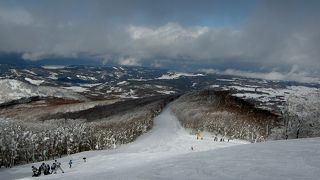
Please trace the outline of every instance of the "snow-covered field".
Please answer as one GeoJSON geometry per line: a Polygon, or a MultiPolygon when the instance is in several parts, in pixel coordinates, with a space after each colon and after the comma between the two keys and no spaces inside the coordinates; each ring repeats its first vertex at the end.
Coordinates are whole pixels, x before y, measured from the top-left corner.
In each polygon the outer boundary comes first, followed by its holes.
{"type": "MultiPolygon", "coordinates": [[[[197,140],[196,137],[180,126],[178,121],[169,108],[166,108],[160,115],[155,118],[153,129],[139,138],[133,143],[119,147],[113,150],[84,152],[58,159],[62,162],[65,173],[61,173],[45,176],[41,176],[40,179],[140,179],[252,179],[317,179],[320,175],[320,138],[312,139],[268,142],[268,143],[251,144],[243,145],[247,143],[241,141],[219,142],[214,142],[212,137],[206,133],[203,140],[197,140]],[[70,159],[74,160],[73,166],[70,170],[67,164],[70,159]],[[87,161],[85,164],[81,158],[87,157],[87,161]],[[190,150],[192,145],[195,150],[190,150]]],[[[9,169],[0,169],[0,179],[31,179],[31,164],[18,166],[9,169]]],[[[37,167],[41,163],[35,163],[37,167]]],[[[48,161],[51,165],[53,161],[48,161]]]]}
{"type": "MultiPolygon", "coordinates": [[[[235,90],[235,93],[233,93],[233,96],[239,97],[243,99],[250,100],[255,100],[256,102],[260,102],[261,104],[256,106],[263,109],[271,110],[274,108],[269,108],[273,105],[276,105],[281,109],[288,98],[295,96],[296,96],[302,99],[308,98],[310,94],[320,94],[319,91],[320,92],[319,88],[315,88],[303,86],[287,86],[284,88],[265,88],[265,87],[245,85],[241,86],[231,85],[233,86],[227,86],[211,85],[211,88],[219,88],[219,87],[225,90],[235,90]]],[[[314,100],[318,101],[319,97],[318,99],[314,100]]]]}
{"type": "Polygon", "coordinates": [[[163,74],[161,77],[155,78],[161,80],[167,79],[165,80],[172,79],[178,79],[183,76],[188,77],[203,76],[204,76],[203,74],[199,74],[183,73],[170,73],[166,74],[163,74]]]}
{"type": "Polygon", "coordinates": [[[24,83],[24,82],[12,79],[2,79],[4,80],[0,80],[0,104],[8,102],[13,100],[17,100],[23,98],[36,97],[34,96],[45,97],[50,97],[48,96],[54,97],[70,99],[79,99],[83,98],[79,95],[74,93],[70,90],[68,90],[60,88],[44,86],[37,86],[30,84],[24,83]]]}

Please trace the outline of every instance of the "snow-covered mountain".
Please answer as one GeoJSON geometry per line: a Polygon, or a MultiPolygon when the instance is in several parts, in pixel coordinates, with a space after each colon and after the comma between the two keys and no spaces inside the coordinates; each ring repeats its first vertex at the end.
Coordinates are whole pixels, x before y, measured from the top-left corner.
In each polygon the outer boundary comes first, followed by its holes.
{"type": "Polygon", "coordinates": [[[79,100],[84,99],[84,97],[71,91],[65,90],[60,88],[44,86],[37,86],[30,84],[25,83],[17,80],[11,79],[3,79],[1,80],[0,81],[0,105],[6,103],[16,100],[25,99],[35,97],[52,97],[70,99],[79,100]]]}
{"type": "MultiPolygon", "coordinates": [[[[18,66],[0,65],[0,163],[6,165],[26,164],[32,161],[41,161],[71,154],[75,154],[61,159],[65,163],[71,158],[75,160],[75,168],[63,175],[48,176],[40,178],[57,178],[76,179],[78,174],[85,179],[92,177],[103,179],[107,175],[115,179],[186,179],[186,174],[192,179],[200,179],[187,173],[197,171],[201,179],[209,179],[214,175],[207,169],[202,170],[194,166],[225,167],[216,165],[209,157],[225,152],[216,148],[226,147],[231,151],[224,155],[235,159],[236,150],[246,151],[246,145],[236,146],[245,142],[263,142],[267,140],[309,137],[319,137],[320,85],[280,81],[271,81],[217,74],[208,74],[196,72],[179,72],[139,67],[48,66],[18,66]],[[92,169],[80,163],[81,156],[87,156],[89,161],[87,165],[93,166],[93,161],[102,164],[101,168],[92,169]],[[200,141],[195,139],[195,133],[202,133],[206,139],[200,141]],[[146,173],[139,173],[136,168],[146,168],[146,173]],[[165,163],[167,161],[178,165],[174,167],[165,163]],[[132,178],[127,174],[119,175],[123,171],[132,174],[132,178]],[[170,109],[162,110],[170,102],[170,109]],[[199,161],[194,165],[190,165],[190,161],[199,161]],[[218,138],[220,142],[214,141],[214,137],[218,138]],[[176,168],[174,172],[167,167],[176,168]],[[155,166],[154,170],[147,166],[155,166]],[[95,151],[109,149],[108,151],[95,151]],[[182,173],[183,169],[189,170],[182,173]]],[[[30,165],[14,167],[10,170],[0,170],[0,178],[26,178],[30,176],[30,165]]],[[[279,141],[279,146],[291,152],[285,142],[291,142],[294,150],[301,151],[300,142],[313,150],[312,143],[319,140],[301,141],[279,141]]],[[[249,145],[247,147],[261,152],[261,148],[278,152],[271,141],[269,149],[264,145],[249,145]]],[[[258,168],[257,176],[244,176],[242,167],[233,169],[244,177],[263,179],[263,172],[258,168]]],[[[266,179],[275,179],[271,172],[277,173],[282,177],[282,173],[272,168],[266,179]]],[[[248,164],[248,155],[244,153],[240,163],[248,164]]],[[[216,177],[228,179],[223,172],[216,177]]],[[[267,153],[265,157],[276,158],[273,154],[267,153]]],[[[259,159],[258,153],[253,152],[255,159],[259,159]]],[[[298,176],[312,179],[315,176],[298,176]]],[[[312,171],[313,165],[304,170],[312,171]]],[[[292,170],[296,171],[296,166],[291,166],[292,170]]],[[[248,168],[255,169],[250,164],[248,168]]]]}
{"type": "MultiPolygon", "coordinates": [[[[61,163],[65,173],[61,173],[44,176],[40,176],[40,179],[141,179],[217,179],[221,180],[242,179],[254,180],[257,179],[308,179],[315,180],[319,178],[320,149],[320,138],[310,139],[287,140],[254,144],[248,144],[244,141],[216,142],[210,134],[203,134],[203,140],[197,140],[196,136],[191,134],[181,126],[176,118],[169,108],[166,108],[160,115],[155,118],[153,129],[140,137],[133,143],[108,151],[89,151],[71,155],[58,159],[61,163]],[[74,161],[71,169],[67,166],[70,159],[74,161]],[[86,162],[83,162],[83,157],[87,158],[86,162]]],[[[39,166],[41,162],[14,167],[9,169],[0,169],[0,179],[31,179],[31,165],[39,166]]],[[[46,163],[53,163],[49,159],[46,163]]]]}
{"type": "Polygon", "coordinates": [[[139,67],[120,67],[88,66],[43,66],[21,66],[0,65],[0,79],[14,79],[35,86],[46,86],[69,90],[87,97],[92,100],[111,99],[130,99],[167,94],[182,94],[189,91],[207,89],[230,90],[235,96],[243,98],[253,102],[259,107],[279,111],[285,101],[286,97],[293,93],[301,91],[308,91],[320,88],[320,84],[313,84],[279,81],[273,81],[240,77],[217,74],[208,74],[196,72],[191,73],[175,72],[159,69],[155,69],[139,67]]]}

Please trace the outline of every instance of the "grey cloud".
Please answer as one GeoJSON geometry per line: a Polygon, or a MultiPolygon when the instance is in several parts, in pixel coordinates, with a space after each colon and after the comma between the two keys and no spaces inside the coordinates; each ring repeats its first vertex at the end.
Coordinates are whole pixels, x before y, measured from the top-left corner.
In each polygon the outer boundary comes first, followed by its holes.
{"type": "Polygon", "coordinates": [[[259,59],[263,59],[266,65],[281,63],[289,65],[293,65],[293,64],[310,68],[317,68],[319,71],[320,65],[319,59],[320,51],[320,43],[319,39],[320,35],[320,24],[316,21],[320,16],[320,12],[317,10],[320,6],[320,1],[293,1],[268,1],[261,6],[256,12],[254,16],[248,20],[248,24],[244,28],[244,34],[242,42],[245,42],[243,47],[246,54],[250,54],[259,59]]]}
{"type": "Polygon", "coordinates": [[[253,64],[257,69],[253,71],[260,71],[266,69],[273,71],[291,71],[292,67],[298,67],[297,71],[308,71],[319,75],[320,65],[319,59],[320,53],[320,35],[318,19],[320,15],[318,10],[320,6],[318,1],[245,1],[238,3],[231,1],[149,1],[145,0],[121,1],[110,1],[50,1],[26,1],[19,3],[0,2],[0,51],[21,53],[24,59],[33,60],[40,60],[46,57],[77,57],[83,54],[101,59],[105,63],[111,62],[127,65],[149,65],[158,67],[177,66],[183,67],[216,66],[223,64],[227,67],[236,64],[243,67],[253,64]],[[226,25],[222,21],[220,26],[213,26],[197,23],[203,21],[217,21],[230,18],[243,14],[253,2],[257,4],[254,11],[247,12],[248,16],[238,26],[226,25]],[[230,16],[227,12],[234,12],[230,16]]]}
{"type": "Polygon", "coordinates": [[[265,72],[245,71],[233,69],[227,69],[223,71],[215,69],[201,69],[198,71],[204,72],[208,74],[215,74],[232,75],[246,77],[253,78],[270,80],[283,81],[295,81],[305,83],[320,83],[320,78],[318,77],[314,77],[310,76],[310,73],[301,71],[296,71],[296,67],[295,66],[288,72],[281,72],[277,71],[265,72]]]}

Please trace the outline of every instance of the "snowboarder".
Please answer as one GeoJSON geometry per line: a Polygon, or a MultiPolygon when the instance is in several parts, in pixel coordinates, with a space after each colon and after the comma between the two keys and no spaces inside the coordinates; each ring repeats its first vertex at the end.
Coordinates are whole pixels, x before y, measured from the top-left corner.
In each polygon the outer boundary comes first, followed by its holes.
{"type": "Polygon", "coordinates": [[[86,162],[86,157],[83,157],[84,162],[86,162]]]}
{"type": "Polygon", "coordinates": [[[63,169],[61,167],[61,163],[56,160],[55,159],[56,169],[57,171],[58,169],[62,171],[62,173],[64,173],[63,169]]]}
{"type": "Polygon", "coordinates": [[[73,167],[72,166],[72,160],[70,160],[69,163],[69,168],[73,167]]]}
{"type": "Polygon", "coordinates": [[[192,145],[191,148],[192,152],[194,149],[194,147],[192,145]]]}

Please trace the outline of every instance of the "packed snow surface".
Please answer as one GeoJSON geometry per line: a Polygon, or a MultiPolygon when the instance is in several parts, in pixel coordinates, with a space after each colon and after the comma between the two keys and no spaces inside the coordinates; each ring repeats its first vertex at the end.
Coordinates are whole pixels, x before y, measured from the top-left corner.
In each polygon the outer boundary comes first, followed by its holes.
{"type": "MultiPolygon", "coordinates": [[[[58,159],[62,163],[65,173],[60,173],[46,176],[42,176],[38,179],[137,179],[217,179],[221,180],[228,179],[264,179],[268,180],[273,179],[317,179],[320,175],[320,138],[313,139],[282,141],[244,145],[238,145],[246,143],[241,141],[221,142],[214,142],[212,137],[206,133],[203,140],[198,140],[181,126],[168,107],[160,115],[155,118],[153,129],[139,138],[134,142],[130,144],[122,146],[113,150],[84,152],[58,159]],[[68,162],[71,158],[73,161],[73,168],[68,168],[68,162]],[[83,162],[82,157],[87,157],[87,162],[83,162]],[[195,150],[190,150],[192,146],[195,150]]],[[[31,178],[31,164],[18,166],[9,169],[0,169],[0,179],[36,179],[38,178],[31,178]]],[[[34,165],[39,166],[40,162],[34,165]]],[[[48,162],[52,165],[52,160],[48,162]]]]}

